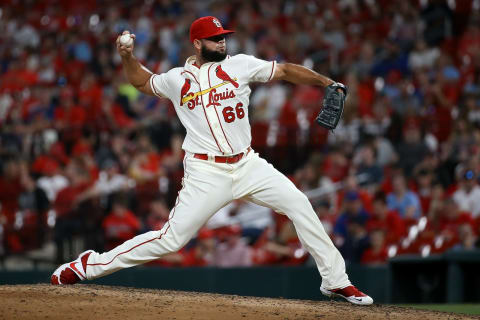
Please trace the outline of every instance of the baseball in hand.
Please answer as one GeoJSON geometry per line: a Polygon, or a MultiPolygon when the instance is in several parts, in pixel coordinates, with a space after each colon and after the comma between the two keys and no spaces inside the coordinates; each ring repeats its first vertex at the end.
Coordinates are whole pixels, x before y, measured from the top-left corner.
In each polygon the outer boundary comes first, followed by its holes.
{"type": "Polygon", "coordinates": [[[128,47],[132,46],[133,42],[133,39],[130,34],[125,34],[121,36],[119,40],[121,45],[128,47]]]}

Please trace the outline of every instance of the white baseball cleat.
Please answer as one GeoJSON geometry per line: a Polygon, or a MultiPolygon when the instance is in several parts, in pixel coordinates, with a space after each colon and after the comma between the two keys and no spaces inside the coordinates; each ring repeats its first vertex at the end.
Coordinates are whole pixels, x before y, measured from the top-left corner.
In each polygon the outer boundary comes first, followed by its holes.
{"type": "Polygon", "coordinates": [[[71,262],[63,264],[55,270],[51,277],[51,284],[56,285],[63,285],[74,284],[80,281],[86,280],[86,264],[89,256],[94,250],[89,250],[80,254],[77,259],[71,262]]]}
{"type": "Polygon", "coordinates": [[[355,286],[351,285],[344,288],[338,289],[326,289],[320,286],[320,290],[322,294],[328,297],[339,297],[343,298],[351,303],[359,305],[370,305],[373,303],[373,299],[359,290],[355,286]]]}

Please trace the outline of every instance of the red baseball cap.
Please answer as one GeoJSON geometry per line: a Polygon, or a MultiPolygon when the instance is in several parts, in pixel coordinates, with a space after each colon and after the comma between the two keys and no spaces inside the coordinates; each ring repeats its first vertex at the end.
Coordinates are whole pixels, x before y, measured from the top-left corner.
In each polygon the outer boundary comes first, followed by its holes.
{"type": "Polygon", "coordinates": [[[190,31],[190,41],[193,43],[195,39],[203,39],[219,35],[226,34],[230,34],[235,32],[231,30],[224,29],[220,22],[216,17],[210,16],[206,16],[200,18],[196,20],[191,24],[190,31]]]}

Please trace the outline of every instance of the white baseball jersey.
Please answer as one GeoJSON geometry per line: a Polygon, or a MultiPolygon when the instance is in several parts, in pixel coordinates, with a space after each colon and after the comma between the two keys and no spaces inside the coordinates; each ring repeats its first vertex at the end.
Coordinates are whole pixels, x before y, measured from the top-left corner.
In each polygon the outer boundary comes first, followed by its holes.
{"type": "Polygon", "coordinates": [[[269,62],[244,54],[239,54],[232,57],[228,56],[222,62],[208,62],[199,67],[195,63],[195,56],[189,57],[186,62],[184,67],[175,68],[165,73],[151,75],[150,84],[156,96],[169,98],[172,102],[180,120],[186,129],[187,134],[182,147],[187,152],[214,155],[231,155],[241,153],[251,145],[251,129],[248,118],[248,110],[250,91],[249,82],[266,82],[272,79],[276,66],[276,61],[269,62]]]}
{"type": "Polygon", "coordinates": [[[265,82],[273,78],[277,62],[268,62],[246,55],[237,55],[218,62],[205,63],[200,68],[194,65],[194,57],[189,58],[184,68],[175,68],[164,74],[151,76],[150,85],[157,96],[166,97],[171,100],[181,121],[187,130],[187,135],[182,148],[186,150],[183,164],[185,172],[175,205],[170,212],[169,219],[162,228],[139,235],[104,253],[91,252],[87,260],[84,278],[94,279],[119,270],[157,259],[168,253],[179,251],[216,212],[236,199],[242,199],[286,214],[292,221],[303,245],[312,255],[322,278],[322,289],[345,288],[351,284],[345,271],[345,263],[340,253],[333,244],[307,198],[290,180],[251,149],[235,162],[229,163],[215,162],[213,158],[201,159],[192,154],[229,155],[241,153],[251,145],[251,130],[248,119],[249,82],[265,82]]]}

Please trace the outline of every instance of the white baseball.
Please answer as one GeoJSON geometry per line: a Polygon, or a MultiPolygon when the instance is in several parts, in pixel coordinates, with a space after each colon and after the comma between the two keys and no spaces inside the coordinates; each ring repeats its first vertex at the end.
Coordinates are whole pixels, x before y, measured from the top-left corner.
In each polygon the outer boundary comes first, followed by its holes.
{"type": "Polygon", "coordinates": [[[131,34],[125,34],[121,36],[119,42],[120,40],[120,44],[124,46],[129,47],[133,44],[133,37],[132,39],[131,34]]]}

